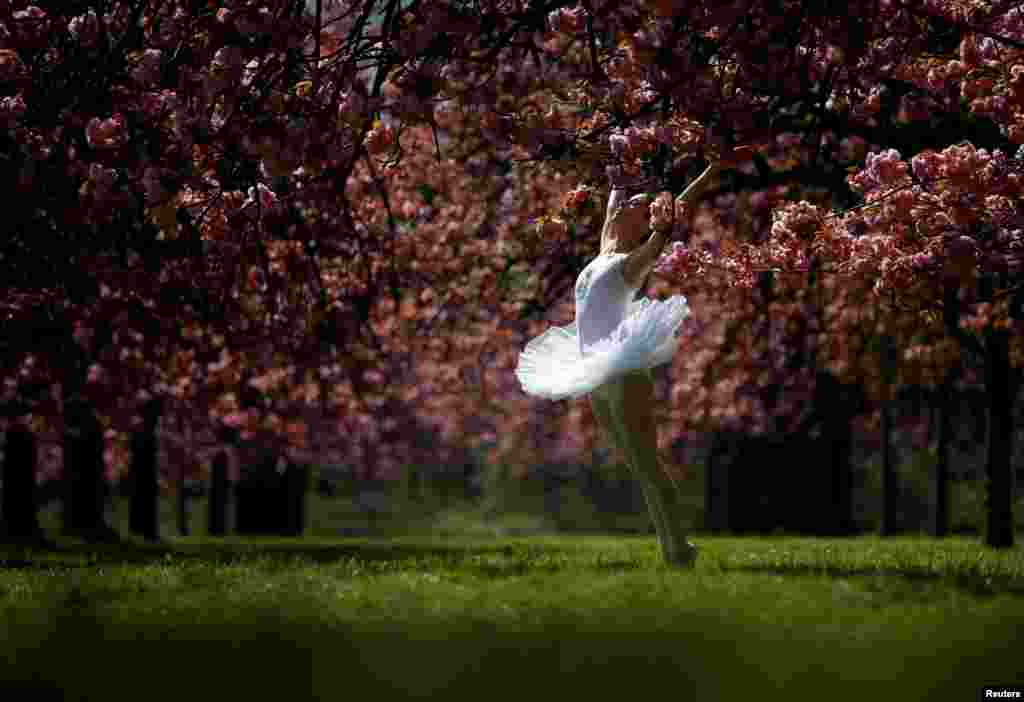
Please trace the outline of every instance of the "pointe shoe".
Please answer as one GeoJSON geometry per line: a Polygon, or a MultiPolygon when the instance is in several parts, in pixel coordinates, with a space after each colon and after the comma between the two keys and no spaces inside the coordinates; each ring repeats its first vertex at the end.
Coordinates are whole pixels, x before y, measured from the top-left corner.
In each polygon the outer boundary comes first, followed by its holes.
{"type": "Polygon", "coordinates": [[[688,542],[677,552],[672,554],[666,554],[666,563],[670,566],[676,568],[684,568],[689,569],[694,567],[699,551],[698,547],[688,542]]]}

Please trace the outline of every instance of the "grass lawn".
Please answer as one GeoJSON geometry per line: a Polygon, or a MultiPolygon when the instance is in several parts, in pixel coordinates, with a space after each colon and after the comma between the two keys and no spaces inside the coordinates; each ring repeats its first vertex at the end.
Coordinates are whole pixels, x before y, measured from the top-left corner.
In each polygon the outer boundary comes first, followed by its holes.
{"type": "Polygon", "coordinates": [[[182,538],[163,546],[96,547],[64,541],[59,553],[0,550],[0,700],[106,700],[517,699],[627,699],[667,695],[674,700],[974,700],[983,684],[1024,684],[1024,657],[1015,645],[1024,636],[1024,548],[995,553],[971,539],[826,539],[697,537],[702,553],[696,570],[678,573],[661,566],[652,537],[532,537],[454,541],[440,538],[260,540],[182,538]]]}

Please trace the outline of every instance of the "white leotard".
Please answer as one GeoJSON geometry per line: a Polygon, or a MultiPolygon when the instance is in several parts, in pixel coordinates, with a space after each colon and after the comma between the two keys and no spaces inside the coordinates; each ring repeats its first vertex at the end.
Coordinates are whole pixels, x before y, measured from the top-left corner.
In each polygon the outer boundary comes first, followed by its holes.
{"type": "Polygon", "coordinates": [[[579,397],[632,370],[655,367],[671,360],[676,346],[675,333],[689,311],[684,296],[676,296],[663,301],[646,298],[632,300],[637,289],[627,286],[622,270],[627,254],[601,254],[590,262],[578,276],[575,288],[576,320],[570,325],[552,327],[528,343],[520,357],[515,373],[525,392],[550,399],[579,397]]]}

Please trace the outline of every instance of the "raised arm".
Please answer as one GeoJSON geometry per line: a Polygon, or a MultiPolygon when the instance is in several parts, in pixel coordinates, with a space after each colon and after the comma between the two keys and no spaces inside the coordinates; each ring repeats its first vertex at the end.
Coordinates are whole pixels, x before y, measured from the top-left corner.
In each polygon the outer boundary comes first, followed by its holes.
{"type": "MultiPolygon", "coordinates": [[[[627,257],[623,265],[623,276],[628,287],[639,287],[653,268],[670,236],[675,222],[671,219],[667,227],[661,228],[652,227],[652,232],[647,241],[631,252],[627,257]]],[[[703,173],[688,186],[678,199],[690,207],[698,201],[713,183],[715,175],[723,169],[717,161],[707,167],[703,173]]]]}

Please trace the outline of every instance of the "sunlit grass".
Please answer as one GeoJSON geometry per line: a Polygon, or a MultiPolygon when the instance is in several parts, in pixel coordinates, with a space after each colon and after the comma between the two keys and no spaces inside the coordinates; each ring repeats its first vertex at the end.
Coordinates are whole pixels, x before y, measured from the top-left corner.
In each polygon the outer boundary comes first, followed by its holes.
{"type": "Polygon", "coordinates": [[[379,698],[520,698],[527,690],[546,699],[560,695],[604,699],[667,686],[677,699],[819,699],[826,689],[829,699],[970,699],[984,683],[1020,680],[1024,669],[1011,646],[1024,623],[1024,548],[995,552],[973,540],[742,538],[696,538],[702,549],[697,569],[683,573],[662,567],[652,538],[551,536],[507,539],[392,539],[217,541],[191,537],[168,546],[90,547],[66,543],[62,553],[4,552],[6,569],[0,571],[0,637],[5,643],[0,675],[8,688],[36,700],[59,688],[89,700],[152,699],[346,699],[357,691],[379,698]]]}

